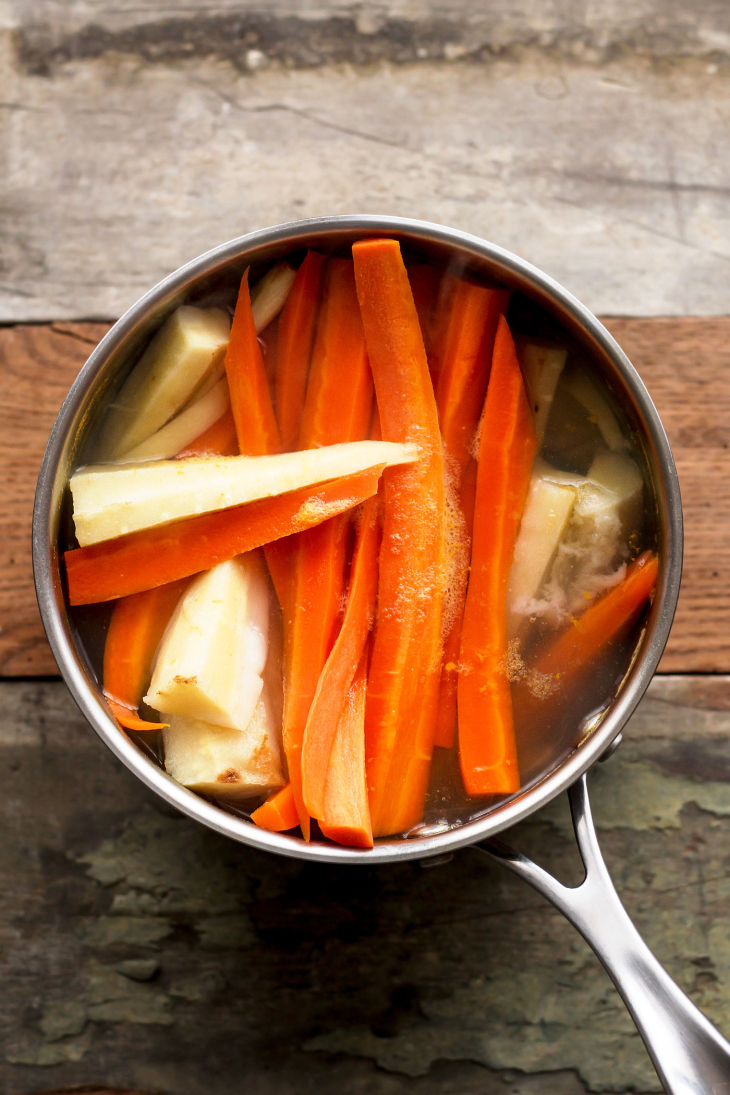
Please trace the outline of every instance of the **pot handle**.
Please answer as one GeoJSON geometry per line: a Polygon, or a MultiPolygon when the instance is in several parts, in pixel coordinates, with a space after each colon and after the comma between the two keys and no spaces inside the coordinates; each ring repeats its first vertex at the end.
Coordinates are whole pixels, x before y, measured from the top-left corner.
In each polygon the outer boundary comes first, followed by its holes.
{"type": "Polygon", "coordinates": [[[730,1095],[730,1045],[669,976],[642,939],[619,899],[601,854],[592,818],[585,775],[568,791],[574,827],[585,872],[584,882],[574,888],[564,886],[543,869],[498,839],[475,845],[494,861],[504,865],[532,886],[562,912],[590,945],[609,974],[636,1024],[667,1095],[730,1095]]]}

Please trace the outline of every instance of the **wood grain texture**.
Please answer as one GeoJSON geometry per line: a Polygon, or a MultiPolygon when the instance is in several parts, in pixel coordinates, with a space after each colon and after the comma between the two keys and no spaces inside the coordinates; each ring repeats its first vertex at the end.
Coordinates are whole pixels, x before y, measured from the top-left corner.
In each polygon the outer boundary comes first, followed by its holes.
{"type": "Polygon", "coordinates": [[[654,401],[667,432],[677,464],[684,510],[685,542],[683,582],[677,614],[667,650],[661,664],[662,672],[728,672],[730,663],[730,317],[692,318],[674,319],[606,319],[606,325],[637,368],[654,401]]]}
{"type": "MultiPolygon", "coordinates": [[[[609,318],[605,322],[638,369],[659,410],[675,454],[683,496],[686,540],[684,577],[678,613],[661,670],[665,672],[730,672],[730,327],[730,317],[659,319],[609,318]]],[[[56,668],[42,632],[33,591],[29,533],[35,479],[50,428],[67,389],[98,338],[108,329],[106,324],[56,324],[0,328],[0,372],[4,393],[0,415],[0,472],[7,492],[0,516],[2,539],[0,566],[0,676],[55,674],[56,668]]]]}
{"type": "MultiPolygon", "coordinates": [[[[71,1089],[199,1095],[574,1095],[659,1092],[656,1077],[624,1007],[592,952],[563,918],[526,885],[470,848],[426,871],[416,862],[357,868],[306,863],[266,854],[224,838],[172,810],[131,774],[91,732],[62,682],[0,682],[0,984],[0,1091],[16,1095],[71,1089]]],[[[730,888],[730,678],[656,678],[629,724],[617,754],[589,774],[591,800],[606,861],[629,914],[671,974],[726,1036],[730,1031],[730,940],[726,924],[730,888]]],[[[508,841],[571,885],[582,877],[564,795],[508,834],[508,841]]]]}
{"type": "Polygon", "coordinates": [[[58,410],[80,368],[109,325],[64,323],[38,326],[16,326],[0,330],[0,478],[3,485],[3,495],[0,507],[0,676],[19,676],[55,674],[57,669],[44,635],[35,599],[32,577],[30,528],[36,479],[47,440],[58,410]]]}

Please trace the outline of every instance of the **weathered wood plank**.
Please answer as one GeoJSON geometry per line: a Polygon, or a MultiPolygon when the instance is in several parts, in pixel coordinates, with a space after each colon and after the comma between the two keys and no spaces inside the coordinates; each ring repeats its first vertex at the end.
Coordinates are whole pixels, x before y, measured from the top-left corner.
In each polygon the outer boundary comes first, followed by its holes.
{"type": "MultiPolygon", "coordinates": [[[[331,1095],[344,1091],[368,1095],[586,1095],[586,1091],[657,1093],[659,1087],[625,1010],[591,952],[559,914],[519,881],[469,850],[433,870],[410,864],[371,869],[322,868],[264,855],[225,840],[168,810],[119,764],[88,729],[61,683],[0,683],[0,812],[4,838],[0,845],[1,1089],[19,1095],[51,1088],[101,1084],[126,1090],[195,1095],[227,1095],[233,1088],[269,1095],[331,1095]]],[[[589,786],[606,859],[629,913],[671,973],[727,1036],[730,1031],[730,947],[727,930],[730,817],[730,677],[655,679],[613,759],[591,772],[589,786]]],[[[569,883],[580,877],[566,802],[560,801],[511,833],[509,840],[569,883]]]]}
{"type": "MultiPolygon", "coordinates": [[[[634,362],[653,396],[670,438],[677,462],[685,509],[686,543],[684,579],[677,617],[662,667],[663,672],[730,672],[730,421],[730,318],[669,319],[606,319],[607,325],[634,362]]],[[[55,666],[43,636],[33,593],[28,532],[37,470],[53,419],[70,383],[106,325],[56,324],[0,329],[0,378],[8,394],[0,414],[0,472],[8,486],[7,501],[0,519],[3,540],[0,573],[0,676],[54,674],[55,666]]]]}
{"type": "Polygon", "coordinates": [[[667,319],[607,319],[606,325],[633,361],[653,398],[666,429],[675,456],[682,494],[685,525],[685,548],[683,584],[676,619],[661,669],[665,672],[728,672],[730,665],[730,318],[688,318],[678,321],[667,319]]]}
{"type": "Polygon", "coordinates": [[[92,324],[56,324],[0,329],[0,385],[3,395],[0,405],[0,480],[3,484],[3,503],[0,509],[0,676],[56,674],[57,670],[42,629],[33,590],[30,534],[35,483],[46,442],[59,408],[79,370],[108,325],[92,324]]]}
{"type": "Polygon", "coordinates": [[[730,160],[725,139],[730,113],[726,11],[708,0],[700,7],[642,5],[641,14],[617,5],[579,17],[580,4],[482,5],[419,5],[406,19],[393,10],[292,4],[278,21],[259,6],[258,14],[183,5],[56,5],[14,4],[14,19],[0,37],[0,163],[2,278],[0,282],[0,319],[9,322],[118,316],[155,281],[217,243],[284,220],[357,211],[419,217],[476,233],[522,255],[561,281],[596,312],[633,315],[725,313],[730,237],[730,160]]]}

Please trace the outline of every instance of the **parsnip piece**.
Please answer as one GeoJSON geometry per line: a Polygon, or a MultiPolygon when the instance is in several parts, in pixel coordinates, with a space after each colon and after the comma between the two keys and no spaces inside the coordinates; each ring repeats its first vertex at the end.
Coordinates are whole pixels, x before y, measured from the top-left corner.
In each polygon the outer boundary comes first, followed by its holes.
{"type": "Polygon", "coordinates": [[[251,303],[257,335],[276,317],[283,308],[296,276],[296,271],[288,262],[281,260],[274,265],[251,289],[251,303]]]}
{"type": "Polygon", "coordinates": [[[419,457],[415,446],[376,441],[361,441],[296,452],[258,457],[194,457],[181,460],[125,465],[102,465],[85,468],[70,478],[76,533],[80,546],[92,544],[140,529],[160,525],[177,519],[239,505],[351,474],[382,464],[389,466],[413,462],[419,457]]]}
{"type": "Polygon", "coordinates": [[[631,457],[617,452],[598,454],[588,472],[588,480],[606,489],[616,499],[615,504],[621,522],[624,535],[628,538],[640,525],[642,519],[643,479],[639,467],[631,457]]]}
{"type": "Polygon", "coordinates": [[[280,747],[281,719],[277,718],[269,687],[265,685],[251,719],[244,730],[224,728],[201,721],[173,715],[170,720],[170,726],[163,731],[166,770],[179,783],[198,792],[228,801],[241,801],[274,791],[284,784],[280,747]]]}
{"type": "Polygon", "coordinates": [[[629,442],[624,436],[613,412],[602,394],[587,374],[581,371],[575,370],[571,375],[566,377],[566,389],[572,397],[581,404],[589,416],[597,425],[607,445],[612,452],[619,452],[629,447],[629,442]]]}
{"type": "Polygon", "coordinates": [[[263,674],[267,656],[270,592],[268,579],[262,557],[256,552],[250,552],[216,566],[193,581],[176,608],[161,642],[145,703],[158,711],[243,731],[251,720],[263,687],[263,674]]]}
{"type": "Polygon", "coordinates": [[[126,381],[111,407],[104,429],[102,449],[105,459],[116,459],[153,435],[185,404],[211,371],[222,362],[230,332],[230,318],[222,308],[205,309],[183,305],[171,315],[156,334],[126,381]]]}
{"type": "Polygon", "coordinates": [[[549,572],[572,512],[577,493],[575,486],[554,484],[538,473],[532,477],[516,543],[507,594],[507,630],[509,639],[515,637],[526,619],[529,604],[536,598],[549,572]]]}
{"type": "Polygon", "coordinates": [[[230,404],[227,381],[221,378],[212,388],[195,400],[184,410],[149,438],[128,452],[121,458],[121,462],[126,463],[166,459],[174,456],[183,449],[217,421],[225,412],[230,404]]]}
{"type": "Polygon", "coordinates": [[[519,344],[519,357],[532,410],[535,416],[535,425],[539,443],[543,439],[555,391],[564,367],[567,356],[566,349],[543,342],[524,341],[519,344]]]}

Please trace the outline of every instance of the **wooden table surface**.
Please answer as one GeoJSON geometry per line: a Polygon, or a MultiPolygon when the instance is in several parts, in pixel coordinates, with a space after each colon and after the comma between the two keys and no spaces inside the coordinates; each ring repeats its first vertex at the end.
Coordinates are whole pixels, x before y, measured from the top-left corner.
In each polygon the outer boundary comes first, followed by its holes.
{"type": "MultiPolygon", "coordinates": [[[[615,882],[643,934],[684,990],[730,1036],[729,870],[730,802],[730,165],[730,16],[721,4],[648,1],[637,11],[612,0],[582,15],[569,0],[402,2],[220,0],[216,6],[116,0],[102,7],[8,0],[0,9],[0,522],[0,960],[0,1086],[11,1095],[66,1089],[173,1095],[330,1095],[577,1095],[661,1090],[628,1015],[590,950],[543,899],[469,850],[437,868],[327,869],[276,859],[227,842],[168,810],[106,752],[73,706],[46,645],[33,596],[29,528],[35,478],[49,430],[68,387],[108,324],[162,275],[206,248],[248,230],[296,217],[355,210],[430,218],[491,238],[551,272],[600,316],[635,364],[659,410],[677,461],[685,515],[685,566],[679,609],[660,672],[628,727],[619,753],[588,778],[602,843],[615,882]]],[[[508,838],[567,880],[579,877],[567,809],[561,800],[512,832],[508,838]]]]}

